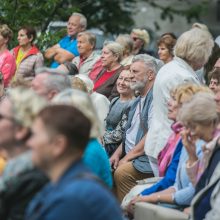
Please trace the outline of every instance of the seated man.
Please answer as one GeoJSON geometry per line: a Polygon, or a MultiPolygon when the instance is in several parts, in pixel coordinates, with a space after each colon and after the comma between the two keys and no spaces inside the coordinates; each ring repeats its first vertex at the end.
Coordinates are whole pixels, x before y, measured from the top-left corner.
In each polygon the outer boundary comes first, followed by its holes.
{"type": "Polygon", "coordinates": [[[99,181],[83,163],[81,158],[86,145],[89,139],[91,124],[88,118],[85,117],[84,114],[72,106],[64,105],[49,106],[42,110],[39,114],[33,125],[33,134],[28,143],[33,152],[32,156],[32,160],[35,165],[44,171],[51,181],[32,201],[27,211],[26,220],[34,219],[37,220],[59,220],[61,219],[70,220],[74,219],[79,220],[122,220],[122,215],[118,204],[111,194],[99,181]]]}
{"type": "Polygon", "coordinates": [[[77,48],[77,42],[76,37],[78,33],[85,30],[87,25],[87,20],[85,16],[79,13],[73,13],[70,17],[68,21],[67,28],[67,36],[66,36],[60,40],[57,44],[46,50],[44,55],[46,59],[53,59],[53,61],[51,65],[51,68],[55,68],[66,61],[71,61],[74,57],[79,55],[77,48]]]}
{"type": "Polygon", "coordinates": [[[94,64],[100,59],[100,55],[99,55],[94,51],[96,44],[96,39],[95,35],[89,32],[85,31],[84,32],[80,32],[77,36],[77,47],[79,54],[80,55],[76,57],[71,61],[73,62],[64,62],[66,63],[60,65],[58,68],[66,72],[70,71],[72,67],[70,66],[73,64],[77,67],[78,71],[79,74],[83,74],[88,76],[93,68],[94,64]]]}
{"type": "Polygon", "coordinates": [[[157,70],[157,65],[154,59],[147,55],[142,54],[134,57],[130,68],[132,77],[131,84],[131,89],[138,91],[140,95],[131,107],[128,116],[128,121],[125,130],[124,137],[122,143],[115,152],[110,159],[110,163],[115,170],[114,177],[118,199],[121,201],[131,188],[136,185],[136,180],[147,178],[152,176],[152,171],[147,157],[144,152],[144,144],[146,135],[149,128],[149,123],[151,116],[152,91],[155,78],[157,70]]]}

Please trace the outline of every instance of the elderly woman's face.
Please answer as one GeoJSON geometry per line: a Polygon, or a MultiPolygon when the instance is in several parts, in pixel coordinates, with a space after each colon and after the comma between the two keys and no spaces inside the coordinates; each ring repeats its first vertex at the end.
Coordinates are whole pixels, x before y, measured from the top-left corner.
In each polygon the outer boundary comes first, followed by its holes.
{"type": "Polygon", "coordinates": [[[216,123],[214,122],[210,122],[210,123],[206,125],[195,123],[189,126],[190,131],[190,135],[193,136],[197,136],[198,138],[203,140],[207,142],[211,141],[213,138],[216,126],[216,123]]]}
{"type": "Polygon", "coordinates": [[[111,66],[114,62],[117,62],[117,57],[106,47],[105,46],[102,50],[101,58],[102,66],[107,68],[111,66]]]}
{"type": "Polygon", "coordinates": [[[158,51],[159,59],[163,61],[165,63],[167,63],[172,60],[173,57],[170,53],[168,49],[165,44],[160,44],[158,47],[158,51]]]}
{"type": "Polygon", "coordinates": [[[131,75],[129,71],[125,70],[121,72],[118,78],[117,83],[117,90],[119,93],[120,94],[127,95],[131,95],[133,92],[130,87],[131,79],[131,75]]]}

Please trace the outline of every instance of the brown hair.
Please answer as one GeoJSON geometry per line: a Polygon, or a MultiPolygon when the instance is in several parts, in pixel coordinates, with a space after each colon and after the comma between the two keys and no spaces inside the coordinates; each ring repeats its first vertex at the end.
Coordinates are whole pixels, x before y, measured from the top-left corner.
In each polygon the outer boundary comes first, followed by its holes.
{"type": "Polygon", "coordinates": [[[36,36],[36,32],[34,28],[29,26],[23,26],[18,30],[25,30],[28,38],[30,39],[32,36],[33,38],[31,42],[33,42],[35,40],[36,36]]]}
{"type": "Polygon", "coordinates": [[[208,74],[209,76],[209,83],[212,78],[217,80],[219,85],[220,81],[220,68],[219,67],[215,67],[217,68],[213,68],[215,69],[208,74]]]}
{"type": "Polygon", "coordinates": [[[2,38],[8,39],[8,42],[12,39],[13,35],[13,34],[12,30],[7,26],[9,25],[4,24],[2,25],[0,25],[0,34],[4,37],[2,38]]]}
{"type": "Polygon", "coordinates": [[[38,116],[43,122],[49,134],[52,136],[56,134],[61,134],[65,136],[67,140],[69,146],[75,148],[73,149],[77,149],[84,150],[86,146],[89,139],[91,124],[88,118],[84,116],[84,114],[73,106],[63,105],[50,105],[52,106],[48,106],[41,111],[38,115],[38,116]]]}
{"type": "Polygon", "coordinates": [[[173,55],[173,50],[176,43],[176,37],[175,39],[172,35],[168,34],[164,34],[159,40],[157,44],[158,48],[161,44],[164,44],[167,49],[168,49],[170,54],[173,55]]]}

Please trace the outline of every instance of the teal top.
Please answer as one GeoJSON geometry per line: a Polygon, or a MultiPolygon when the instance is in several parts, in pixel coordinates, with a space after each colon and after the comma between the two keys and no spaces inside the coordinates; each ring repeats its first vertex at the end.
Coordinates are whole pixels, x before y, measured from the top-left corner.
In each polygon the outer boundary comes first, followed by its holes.
{"type": "Polygon", "coordinates": [[[94,174],[95,174],[102,180],[103,180],[111,189],[113,184],[111,171],[110,164],[107,154],[105,150],[101,144],[99,143],[97,139],[90,139],[90,140],[85,150],[83,157],[83,161],[85,165],[91,169],[94,174]]]}

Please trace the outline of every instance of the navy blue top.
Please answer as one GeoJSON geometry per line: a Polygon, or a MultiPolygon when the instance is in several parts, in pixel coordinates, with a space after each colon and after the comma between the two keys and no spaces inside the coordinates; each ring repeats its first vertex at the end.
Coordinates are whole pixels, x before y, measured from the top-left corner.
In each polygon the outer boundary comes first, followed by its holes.
{"type": "Polygon", "coordinates": [[[178,166],[180,156],[182,148],[183,145],[181,140],[180,140],[176,147],[172,160],[166,171],[164,178],[162,179],[158,182],[149,188],[145,189],[141,194],[142,195],[149,195],[153,193],[161,191],[168,188],[168,187],[173,186],[175,181],[177,168],[178,166]]]}
{"type": "Polygon", "coordinates": [[[70,167],[56,183],[51,183],[47,184],[41,192],[33,199],[28,208],[26,214],[26,220],[62,220],[60,219],[69,220],[114,220],[122,220],[122,214],[118,203],[109,190],[108,190],[97,181],[91,178],[77,178],[80,174],[90,172],[86,167],[81,160],[72,164],[70,167]]]}

